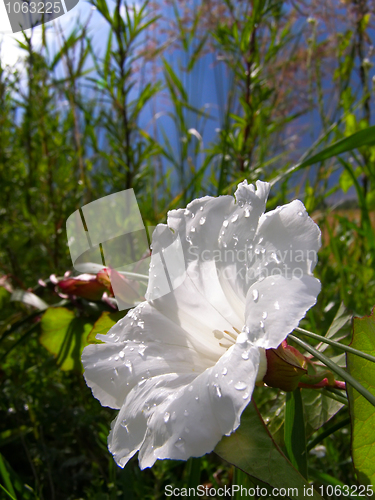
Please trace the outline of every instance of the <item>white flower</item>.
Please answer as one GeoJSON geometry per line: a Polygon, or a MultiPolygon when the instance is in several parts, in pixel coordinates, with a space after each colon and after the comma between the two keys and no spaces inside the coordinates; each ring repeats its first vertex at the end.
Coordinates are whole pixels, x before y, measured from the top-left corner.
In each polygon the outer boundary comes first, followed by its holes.
{"type": "Polygon", "coordinates": [[[234,196],[206,197],[192,201],[185,209],[174,210],[168,213],[168,225],[158,225],[154,233],[147,302],[141,304],[131,311],[106,334],[96,336],[105,343],[86,346],[82,357],[86,381],[102,405],[120,410],[109,436],[109,448],[118,464],[123,467],[139,449],[140,468],[151,467],[157,459],[186,459],[212,451],[223,435],[229,435],[239,426],[241,413],[250,401],[257,377],[261,380],[266,372],[264,349],[277,347],[297,325],[306,312],[315,302],[320,289],[320,282],[312,276],[320,243],[320,230],[308,216],[302,203],[297,200],[264,214],[265,206],[270,187],[268,183],[258,181],[255,187],[244,182],[239,185],[234,196]],[[174,273],[168,260],[182,249],[187,273],[174,273]],[[170,285],[174,291],[161,296],[160,288],[170,285]],[[166,286],[165,267],[170,271],[166,286]]]}

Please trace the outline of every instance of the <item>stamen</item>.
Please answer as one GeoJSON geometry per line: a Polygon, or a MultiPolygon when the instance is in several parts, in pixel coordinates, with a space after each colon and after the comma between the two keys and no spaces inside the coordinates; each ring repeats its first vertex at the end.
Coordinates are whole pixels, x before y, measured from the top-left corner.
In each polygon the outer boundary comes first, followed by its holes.
{"type": "Polygon", "coordinates": [[[213,331],[215,338],[220,339],[222,339],[224,336],[223,332],[222,332],[219,330],[215,330],[213,331]]]}
{"type": "Polygon", "coordinates": [[[219,344],[222,348],[223,347],[227,349],[233,345],[232,343],[230,344],[224,344],[220,342],[219,344]]]}
{"type": "Polygon", "coordinates": [[[224,334],[225,333],[230,336],[233,340],[236,340],[237,338],[237,336],[236,336],[232,333],[226,330],[224,330],[224,334]]]}

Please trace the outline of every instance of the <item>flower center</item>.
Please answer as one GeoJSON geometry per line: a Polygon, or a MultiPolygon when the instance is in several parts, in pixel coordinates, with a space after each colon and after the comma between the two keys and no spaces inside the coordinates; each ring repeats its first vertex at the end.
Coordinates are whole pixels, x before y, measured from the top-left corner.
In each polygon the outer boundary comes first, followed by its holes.
{"type": "Polygon", "coordinates": [[[219,340],[219,345],[224,348],[228,349],[232,345],[236,343],[237,337],[240,332],[236,327],[231,327],[234,332],[234,333],[227,330],[221,331],[216,329],[212,331],[215,337],[215,338],[219,340]]]}

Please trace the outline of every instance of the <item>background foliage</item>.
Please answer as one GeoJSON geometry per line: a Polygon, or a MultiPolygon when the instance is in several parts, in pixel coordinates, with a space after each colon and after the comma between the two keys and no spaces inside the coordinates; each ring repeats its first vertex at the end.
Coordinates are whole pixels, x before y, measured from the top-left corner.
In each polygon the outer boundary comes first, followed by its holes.
{"type": "MultiPolygon", "coordinates": [[[[182,207],[193,198],[205,195],[232,194],[238,181],[273,180],[268,210],[299,196],[321,228],[323,243],[316,272],[323,285],[317,304],[308,314],[302,326],[321,335],[341,335],[347,344],[351,333],[341,303],[353,314],[368,315],[375,302],[375,247],[374,224],[375,192],[375,152],[373,124],[374,4],[366,0],[327,1],[229,0],[142,2],[135,5],[121,1],[91,0],[106,29],[98,46],[88,21],[78,21],[70,30],[55,29],[53,36],[59,47],[53,49],[47,25],[38,44],[34,33],[23,34],[19,42],[24,63],[7,67],[0,57],[0,353],[2,394],[0,404],[0,496],[31,499],[163,499],[165,485],[224,484],[263,480],[245,477],[215,454],[185,463],[167,461],[158,463],[150,470],[140,471],[135,458],[124,470],[118,469],[108,451],[106,441],[114,411],[101,407],[85,384],[78,361],[81,348],[100,317],[113,311],[109,302],[62,294],[55,282],[72,268],[64,226],[69,215],[88,202],[130,187],[134,188],[145,225],[165,222],[168,209],[182,207]],[[342,149],[329,150],[331,145],[348,138],[342,149]],[[12,296],[15,289],[30,293],[12,296]],[[313,162],[304,161],[321,152],[313,162]]],[[[350,448],[351,432],[346,398],[335,402],[322,391],[303,389],[308,457],[308,475],[315,485],[357,484],[350,448]]],[[[277,445],[286,448],[284,423],[288,407],[283,392],[257,388],[254,399],[277,445]]],[[[355,344],[373,354],[373,347],[359,336],[355,344]]],[[[348,361],[351,372],[361,372],[360,364],[348,361]]],[[[326,353],[337,357],[340,352],[329,346],[326,353]]],[[[358,394],[352,391],[348,398],[358,402],[358,394]]]]}

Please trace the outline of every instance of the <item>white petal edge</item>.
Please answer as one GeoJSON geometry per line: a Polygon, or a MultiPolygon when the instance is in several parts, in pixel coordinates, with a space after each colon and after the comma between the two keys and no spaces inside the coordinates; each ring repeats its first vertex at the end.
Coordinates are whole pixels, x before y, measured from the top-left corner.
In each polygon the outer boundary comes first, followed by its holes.
{"type": "Polygon", "coordinates": [[[249,340],[256,345],[265,349],[276,348],[297,326],[308,310],[315,304],[321,288],[320,281],[312,276],[306,275],[300,278],[294,277],[290,279],[280,275],[268,277],[252,285],[248,292],[246,302],[246,326],[249,340]]]}

